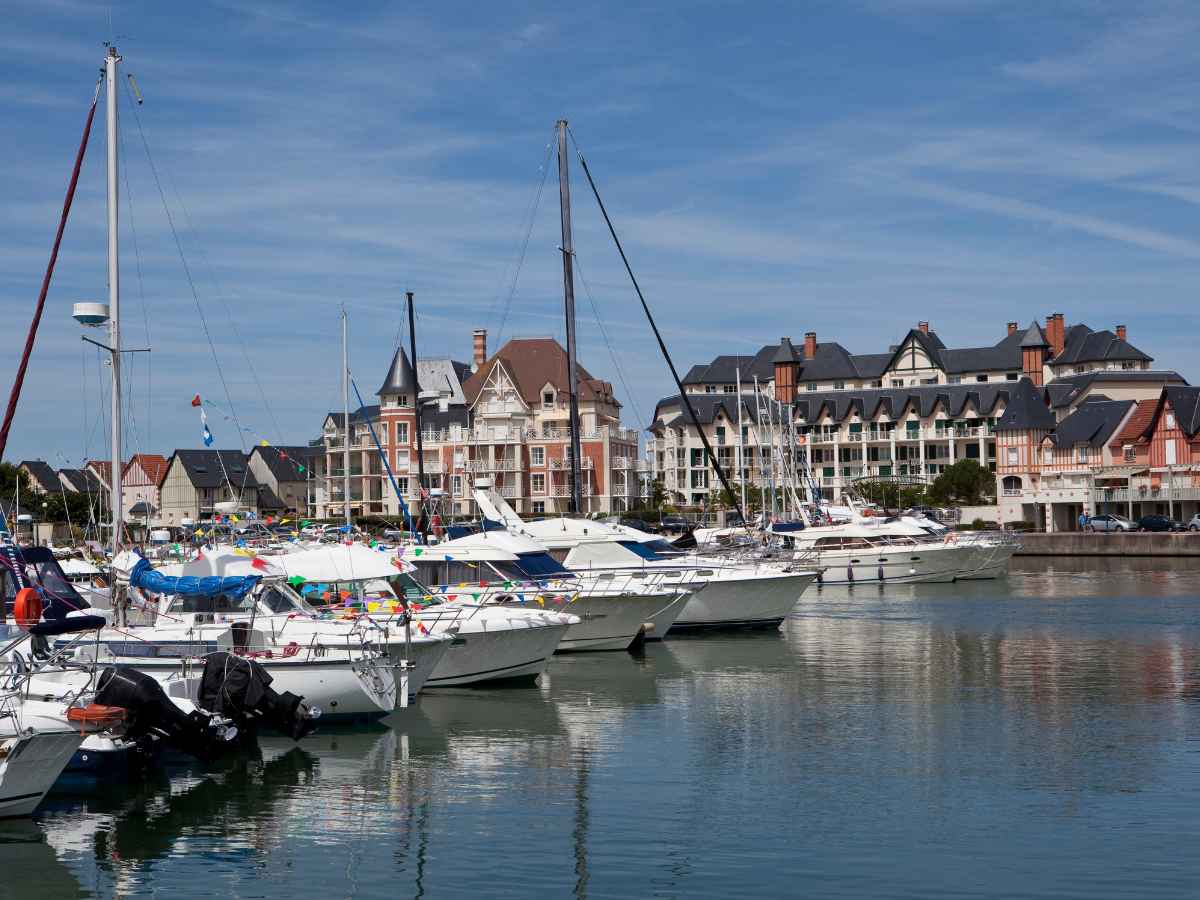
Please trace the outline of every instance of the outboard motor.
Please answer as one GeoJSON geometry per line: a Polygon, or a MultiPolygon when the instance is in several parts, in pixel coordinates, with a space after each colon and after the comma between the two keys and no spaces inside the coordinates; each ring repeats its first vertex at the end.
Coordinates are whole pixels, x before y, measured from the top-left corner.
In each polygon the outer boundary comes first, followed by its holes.
{"type": "Polygon", "coordinates": [[[289,692],[277,693],[270,686],[273,678],[260,663],[225,652],[217,652],[207,657],[201,682],[199,702],[203,708],[242,723],[250,723],[260,719],[271,727],[297,740],[314,730],[321,712],[318,708],[310,708],[303,704],[303,698],[289,692]]]}
{"type": "Polygon", "coordinates": [[[203,760],[216,758],[232,746],[237,734],[236,726],[212,723],[212,717],[197,711],[185,714],[169,698],[160,683],[150,675],[128,666],[106,667],[99,676],[95,702],[102,705],[123,707],[130,713],[125,734],[132,740],[161,739],[176,749],[203,760]]]}

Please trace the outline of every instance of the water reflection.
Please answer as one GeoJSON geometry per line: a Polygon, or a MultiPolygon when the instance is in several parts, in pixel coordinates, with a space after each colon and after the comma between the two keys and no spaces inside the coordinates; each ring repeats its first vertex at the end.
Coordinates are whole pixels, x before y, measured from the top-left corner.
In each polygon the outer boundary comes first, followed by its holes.
{"type": "Polygon", "coordinates": [[[133,789],[120,785],[85,796],[58,795],[25,843],[0,844],[0,851],[69,879],[66,896],[181,894],[201,882],[205,893],[231,893],[249,877],[264,896],[565,895],[927,895],[933,881],[984,895],[1053,893],[1089,896],[1188,893],[1200,876],[1191,846],[1200,773],[1186,751],[1200,736],[1200,603],[1192,574],[1148,559],[1119,567],[1101,559],[1082,565],[1028,562],[1007,582],[822,591],[806,597],[782,632],[667,640],[636,654],[595,654],[556,659],[541,687],[433,692],[374,731],[321,732],[301,743],[263,739],[259,752],[212,773],[178,769],[133,789]]]}

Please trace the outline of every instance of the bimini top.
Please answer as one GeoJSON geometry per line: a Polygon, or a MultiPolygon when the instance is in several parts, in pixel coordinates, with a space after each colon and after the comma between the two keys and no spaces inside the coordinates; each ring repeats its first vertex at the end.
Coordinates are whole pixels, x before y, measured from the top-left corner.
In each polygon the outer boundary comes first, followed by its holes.
{"type": "Polygon", "coordinates": [[[417,548],[405,547],[404,557],[411,561],[439,561],[454,560],[475,562],[480,561],[508,562],[515,561],[521,554],[534,553],[544,553],[546,549],[544,545],[526,536],[507,531],[490,531],[470,534],[434,545],[417,548]]]}

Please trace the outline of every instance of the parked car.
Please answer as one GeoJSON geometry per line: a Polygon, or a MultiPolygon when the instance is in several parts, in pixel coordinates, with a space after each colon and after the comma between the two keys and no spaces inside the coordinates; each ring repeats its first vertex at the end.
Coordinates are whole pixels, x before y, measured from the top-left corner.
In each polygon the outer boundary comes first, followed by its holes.
{"type": "Polygon", "coordinates": [[[687,531],[691,527],[687,521],[683,518],[678,516],[665,516],[661,521],[661,525],[662,531],[667,532],[681,533],[687,531]]]}
{"type": "Polygon", "coordinates": [[[1200,531],[1200,512],[1191,518],[1187,525],[1187,529],[1192,532],[1200,531]]]}
{"type": "Polygon", "coordinates": [[[1137,528],[1139,531],[1150,532],[1161,532],[1180,531],[1184,530],[1184,526],[1180,523],[1164,515],[1148,515],[1138,519],[1137,528]]]}
{"type": "Polygon", "coordinates": [[[1090,517],[1085,526],[1085,530],[1091,532],[1127,532],[1135,530],[1136,526],[1130,520],[1118,515],[1105,514],[1090,517]]]}

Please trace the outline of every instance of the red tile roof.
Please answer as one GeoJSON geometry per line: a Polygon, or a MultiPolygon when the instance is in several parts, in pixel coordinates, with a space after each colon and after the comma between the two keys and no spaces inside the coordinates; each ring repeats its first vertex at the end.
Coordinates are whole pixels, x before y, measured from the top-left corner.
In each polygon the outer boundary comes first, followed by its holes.
{"type": "Polygon", "coordinates": [[[1110,448],[1119,449],[1126,444],[1136,443],[1149,426],[1154,417],[1159,398],[1139,400],[1137,406],[1126,422],[1124,426],[1113,438],[1109,444],[1110,448]]]}
{"type": "MultiPolygon", "coordinates": [[[[559,394],[568,392],[566,350],[554,338],[522,338],[509,341],[464,382],[463,391],[469,404],[475,402],[493,368],[500,361],[513,381],[522,400],[529,406],[536,408],[542,403],[540,393],[544,385],[551,384],[559,394]]],[[[581,365],[577,365],[577,371],[580,402],[601,401],[615,403],[611,384],[592,377],[581,365]]]]}
{"type": "Polygon", "coordinates": [[[134,464],[138,463],[149,479],[156,485],[160,485],[165,477],[168,469],[168,462],[166,458],[160,455],[152,454],[134,454],[125,466],[123,473],[127,473],[134,464]]]}

